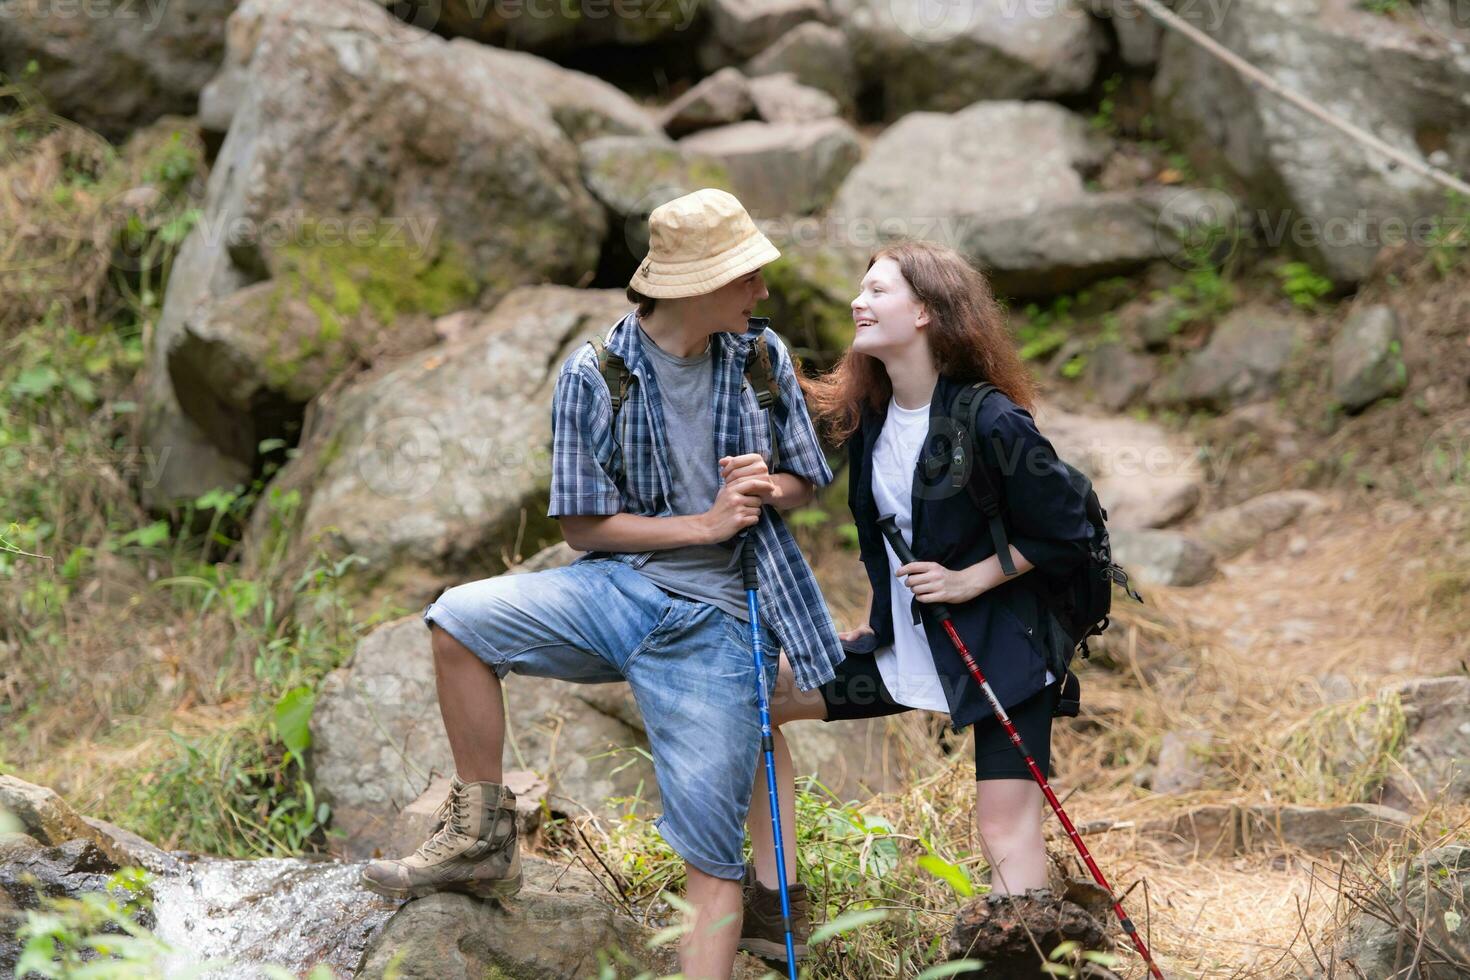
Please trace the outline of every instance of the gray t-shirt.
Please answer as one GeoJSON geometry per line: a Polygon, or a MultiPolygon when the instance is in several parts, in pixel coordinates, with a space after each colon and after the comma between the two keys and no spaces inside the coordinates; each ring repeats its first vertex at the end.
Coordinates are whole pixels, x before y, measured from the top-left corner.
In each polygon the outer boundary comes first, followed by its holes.
{"type": "MultiPolygon", "coordinates": [[[[684,359],[663,351],[640,327],[641,347],[655,373],[662,406],[671,480],[670,504],[677,515],[701,514],[712,506],[721,484],[714,441],[712,404],[713,372],[711,350],[684,359]]],[[[735,549],[728,543],[654,551],[640,570],[648,579],[671,592],[713,605],[747,622],[749,617],[735,549]]]]}

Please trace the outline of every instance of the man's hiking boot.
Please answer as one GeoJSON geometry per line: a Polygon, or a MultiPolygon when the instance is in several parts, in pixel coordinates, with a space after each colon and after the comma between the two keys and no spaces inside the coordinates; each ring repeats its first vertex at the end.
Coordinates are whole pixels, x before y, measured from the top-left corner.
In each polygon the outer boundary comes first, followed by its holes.
{"type": "MultiPolygon", "coordinates": [[[[753,865],[747,864],[742,884],[744,915],[739,948],[764,959],[783,963],[787,960],[779,889],[769,889],[758,883],[753,865]]],[[[794,950],[798,958],[804,957],[808,949],[807,943],[810,933],[810,919],[809,902],[806,886],[795,882],[787,882],[794,950]]]]}
{"type": "Polygon", "coordinates": [[[401,899],[421,897],[439,891],[465,892],[484,898],[505,898],[517,893],[523,881],[518,851],[514,794],[504,786],[490,782],[463,783],[456,775],[452,780],[450,792],[435,814],[440,823],[428,839],[409,857],[393,860],[386,859],[369,862],[359,878],[362,886],[378,894],[401,899]]]}

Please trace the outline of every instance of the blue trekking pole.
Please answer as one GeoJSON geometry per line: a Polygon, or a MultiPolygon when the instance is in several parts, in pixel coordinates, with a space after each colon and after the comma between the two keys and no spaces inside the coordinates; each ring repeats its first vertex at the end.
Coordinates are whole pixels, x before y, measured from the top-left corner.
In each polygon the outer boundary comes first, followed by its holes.
{"type": "Polygon", "coordinates": [[[759,719],[761,731],[761,745],[764,757],[782,916],[789,980],[797,980],[796,958],[790,916],[790,908],[780,816],[767,685],[763,661],[763,646],[757,593],[759,586],[753,534],[745,533],[742,537],[741,569],[747,600],[757,681],[759,719]]]}

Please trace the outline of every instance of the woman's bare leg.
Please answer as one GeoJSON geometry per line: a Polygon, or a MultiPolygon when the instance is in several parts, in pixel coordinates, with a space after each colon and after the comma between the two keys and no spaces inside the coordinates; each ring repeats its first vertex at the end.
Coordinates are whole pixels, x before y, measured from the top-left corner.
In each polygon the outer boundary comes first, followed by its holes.
{"type": "Polygon", "coordinates": [[[995,894],[1018,894],[1048,885],[1048,870],[1041,811],[1044,798],[1039,785],[1031,779],[977,780],[975,820],[983,851],[992,870],[991,891],[995,894]]]}

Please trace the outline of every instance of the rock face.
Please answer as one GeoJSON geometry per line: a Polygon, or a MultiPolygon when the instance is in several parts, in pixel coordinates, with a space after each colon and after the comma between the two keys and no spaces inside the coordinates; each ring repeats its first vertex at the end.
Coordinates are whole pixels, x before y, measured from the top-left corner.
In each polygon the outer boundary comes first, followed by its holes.
{"type": "Polygon", "coordinates": [[[1217,324],[1205,346],[1191,353],[1179,367],[1159,380],[1150,390],[1148,399],[1152,404],[1221,410],[1273,396],[1278,390],[1284,371],[1305,340],[1305,327],[1299,319],[1272,310],[1246,307],[1232,311],[1217,324]]]}
{"type": "Polygon", "coordinates": [[[1059,456],[1088,474],[1107,514],[1109,531],[1164,527],[1186,516],[1199,502],[1203,477],[1195,447],[1154,424],[1123,417],[1096,417],[1065,412],[1049,407],[1037,419],[1040,429],[1052,442],[1059,456]]]}
{"type": "Polygon", "coordinates": [[[830,16],[826,0],[707,0],[706,6],[710,13],[710,34],[700,52],[700,57],[707,70],[750,57],[766,49],[785,35],[806,23],[826,21],[830,16]]]}
{"type": "MultiPolygon", "coordinates": [[[[439,711],[429,631],[418,613],[379,627],[363,640],[349,662],[324,679],[312,720],[311,778],[318,795],[332,805],[334,826],[348,833],[344,846],[349,857],[366,857],[393,844],[396,815],[423,794],[434,774],[453,774],[454,766],[439,711]]],[[[632,796],[640,792],[655,807],[659,798],[650,762],[628,749],[648,748],[641,721],[626,685],[575,685],[555,680],[512,675],[504,681],[508,718],[507,759],[514,768],[530,768],[549,781],[552,809],[579,814],[582,807],[600,813],[609,798],[632,796]]]]}
{"type": "Polygon", "coordinates": [[[609,221],[608,239],[603,248],[603,267],[618,266],[617,279],[626,280],[648,251],[648,216],[653,209],[675,198],[708,186],[735,192],[729,173],[719,161],[690,151],[661,136],[607,136],[581,143],[581,169],[584,182],[607,210],[609,221]]]}
{"type": "Polygon", "coordinates": [[[1384,803],[1418,811],[1441,796],[1451,804],[1470,800],[1470,678],[1461,676],[1418,679],[1392,688],[1403,708],[1405,727],[1405,744],[1399,755],[1399,764],[1390,770],[1384,789],[1384,803]]]}
{"type": "MultiPolygon", "coordinates": [[[[1421,853],[1408,861],[1404,879],[1366,899],[1371,908],[1358,907],[1338,935],[1330,958],[1338,967],[1334,974],[1370,977],[1414,976],[1423,980],[1453,980],[1464,976],[1467,962],[1464,925],[1470,913],[1470,845],[1452,844],[1421,853]],[[1422,949],[1446,951],[1424,957],[1422,949]],[[1419,965],[1406,974],[1416,957],[1419,965]]],[[[1331,980],[1326,968],[1299,975],[1312,980],[1331,980]]]]}
{"type": "Polygon", "coordinates": [[[0,14],[0,74],[20,79],[29,61],[37,62],[38,72],[32,80],[51,109],[115,140],[165,114],[193,115],[202,89],[217,69],[224,50],[225,24],[236,0],[180,0],[176,2],[98,5],[107,15],[99,15],[88,5],[57,4],[43,0],[8,0],[0,14]]]}
{"type": "MultiPolygon", "coordinates": [[[[599,976],[601,965],[623,964],[630,974],[664,976],[678,972],[674,945],[648,950],[651,930],[605,904],[605,889],[579,868],[568,869],[533,857],[523,857],[525,884],[520,894],[504,903],[486,902],[465,895],[439,894],[403,904],[366,952],[356,976],[365,980],[481,980],[504,977],[544,980],[599,976]]],[[[767,974],[755,959],[740,955],[731,974],[733,980],[754,980],[767,974]]]]}
{"type": "MultiPolygon", "coordinates": [[[[454,341],[413,356],[392,368],[347,388],[322,415],[320,429],[276,478],[283,491],[299,489],[303,496],[301,527],[291,540],[304,547],[321,533],[327,546],[364,557],[359,570],[365,582],[424,598],[449,578],[478,578],[506,564],[502,549],[519,538],[529,552],[561,534],[544,516],[550,479],[551,397],[560,363],[579,345],[609,329],[629,311],[622,292],[536,285],[515,290],[454,341]]],[[[251,546],[257,555],[273,546],[269,515],[258,511],[251,530],[251,546]]]]}
{"type": "Polygon", "coordinates": [[[884,130],[843,184],[833,202],[831,220],[839,232],[874,228],[881,239],[913,237],[951,245],[987,272],[999,293],[1018,296],[1046,295],[1076,289],[1090,281],[1135,269],[1151,260],[1177,254],[1201,225],[1234,222],[1235,204],[1222,193],[1158,187],[1096,193],[1087,191],[1084,179],[1099,169],[1111,146],[1077,114],[1046,102],[984,101],[949,115],[915,111],[884,130]],[[926,180],[913,180],[914,160],[925,161],[926,180]]]}
{"type": "Polygon", "coordinates": [[[750,95],[748,78],[735,67],[726,67],[710,74],[667,105],[659,115],[660,124],[669,135],[677,137],[710,127],[726,125],[743,120],[752,113],[754,105],[750,95]]]}
{"type": "Polygon", "coordinates": [[[1330,354],[1333,398],[1349,412],[1359,412],[1381,398],[1401,393],[1407,385],[1408,375],[1402,355],[1402,339],[1397,316],[1391,307],[1376,305],[1357,310],[1350,314],[1333,340],[1330,354]]]}
{"type": "Polygon", "coordinates": [[[809,214],[825,207],[861,156],[858,138],[851,126],[836,117],[808,122],[744,122],[701,131],[678,141],[682,149],[715,159],[726,168],[742,203],[756,218],[809,214]]]}
{"type": "Polygon", "coordinates": [[[203,216],[177,257],[150,356],[144,442],[156,451],[169,450],[162,484],[148,503],[163,506],[170,496],[202,493],[223,470],[247,471],[263,438],[293,438],[307,378],[324,380],[374,342],[372,338],[403,323],[496,299],[522,281],[577,281],[596,265],[605,220],[603,210],[580,182],[575,145],[557,123],[551,105],[516,84],[496,52],[424,38],[367,0],[332,0],[306,8],[276,0],[248,0],[230,22],[230,60],[237,67],[239,100],[210,178],[203,216]],[[225,393],[252,401],[249,412],[218,398],[196,369],[214,359],[226,359],[234,384],[225,393]],[[257,292],[215,307],[252,285],[257,292]]]}
{"type": "Polygon", "coordinates": [[[803,85],[822,90],[833,97],[842,111],[850,111],[856,103],[858,88],[857,70],[847,38],[839,29],[819,22],[811,21],[799,25],[753,58],[744,67],[745,74],[752,77],[790,73],[803,85]]]}
{"type": "Polygon", "coordinates": [[[995,0],[958,4],[933,4],[918,0],[834,0],[833,9],[851,42],[861,77],[881,92],[885,116],[891,120],[916,110],[954,111],[980,99],[1018,99],[1067,95],[1085,90],[1093,79],[1103,41],[1101,28],[1078,4],[1014,5],[995,0]]]}
{"type": "MultiPolygon", "coordinates": [[[[1351,282],[1366,276],[1380,248],[1422,233],[1425,221],[1445,208],[1442,189],[1249,82],[1176,32],[1166,32],[1154,85],[1157,108],[1174,138],[1252,187],[1268,241],[1307,256],[1336,280],[1351,282]]],[[[1470,167],[1470,105],[1462,96],[1470,87],[1470,61],[1463,52],[1470,33],[1461,17],[1458,30],[1430,30],[1421,18],[1380,16],[1345,0],[1308,4],[1292,0],[1246,0],[1218,10],[1179,10],[1179,14],[1268,74],[1403,151],[1461,173],[1470,167]]]]}

